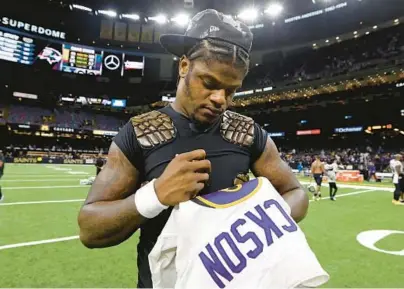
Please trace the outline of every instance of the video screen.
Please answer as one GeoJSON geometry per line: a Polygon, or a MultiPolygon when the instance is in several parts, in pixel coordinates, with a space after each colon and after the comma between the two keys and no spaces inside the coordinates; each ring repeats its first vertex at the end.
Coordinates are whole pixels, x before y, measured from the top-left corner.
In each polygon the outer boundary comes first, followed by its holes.
{"type": "Polygon", "coordinates": [[[125,108],[126,106],[126,99],[113,99],[111,100],[112,102],[111,106],[117,108],[125,108]]]}
{"type": "Polygon", "coordinates": [[[32,65],[35,57],[35,46],[34,39],[32,38],[25,37],[3,31],[0,30],[0,59],[4,60],[28,65],[32,65]]]}
{"type": "Polygon", "coordinates": [[[62,51],[62,59],[60,69],[61,71],[66,72],[81,74],[97,75],[101,75],[102,67],[103,51],[98,50],[98,51],[92,48],[86,48],[86,47],[69,44],[63,44],[62,51]]]}

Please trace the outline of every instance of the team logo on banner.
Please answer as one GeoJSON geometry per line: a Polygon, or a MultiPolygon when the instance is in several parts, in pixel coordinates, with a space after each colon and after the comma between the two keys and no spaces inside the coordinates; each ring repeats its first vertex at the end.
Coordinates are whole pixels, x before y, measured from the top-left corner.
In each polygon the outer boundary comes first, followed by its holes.
{"type": "Polygon", "coordinates": [[[62,59],[62,53],[57,50],[53,48],[49,47],[45,47],[38,56],[40,60],[46,60],[49,64],[53,65],[51,64],[59,63],[62,59]]]}
{"type": "Polygon", "coordinates": [[[104,67],[105,67],[110,70],[118,70],[116,69],[120,68],[121,62],[119,58],[115,55],[108,55],[104,60],[104,67]]]}

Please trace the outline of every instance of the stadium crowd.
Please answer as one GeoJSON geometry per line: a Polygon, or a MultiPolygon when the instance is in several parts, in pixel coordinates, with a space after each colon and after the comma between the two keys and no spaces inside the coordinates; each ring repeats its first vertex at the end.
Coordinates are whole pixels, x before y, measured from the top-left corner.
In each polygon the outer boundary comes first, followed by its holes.
{"type": "MultiPolygon", "coordinates": [[[[398,25],[389,29],[372,32],[367,35],[343,41],[339,39],[338,43],[317,49],[305,48],[304,49],[295,51],[290,54],[276,53],[263,64],[253,68],[246,80],[249,86],[254,87],[258,86],[263,87],[274,86],[279,87],[292,85],[303,82],[333,77],[344,74],[369,68],[375,68],[387,65],[393,65],[401,61],[399,57],[404,53],[403,25],[398,25]]],[[[315,48],[318,44],[313,44],[315,48]]]]}
{"type": "Polygon", "coordinates": [[[96,129],[116,131],[123,126],[124,121],[116,117],[97,113],[95,111],[75,110],[67,108],[58,108],[48,109],[39,107],[24,105],[16,105],[12,104],[10,105],[0,105],[1,116],[0,117],[0,123],[28,124],[29,125],[51,125],[63,128],[67,128],[89,130],[96,129]]]}
{"type": "Polygon", "coordinates": [[[359,170],[364,176],[365,180],[369,181],[376,172],[385,172],[390,173],[391,169],[389,165],[390,162],[398,152],[386,151],[381,147],[374,149],[369,146],[362,150],[355,148],[351,148],[331,150],[322,150],[318,151],[314,150],[304,150],[300,151],[295,149],[288,151],[282,151],[280,148],[280,153],[283,160],[287,162],[292,169],[296,169],[300,172],[309,169],[311,165],[314,161],[316,156],[320,156],[322,162],[329,163],[336,159],[340,169],[355,170],[359,170]]]}

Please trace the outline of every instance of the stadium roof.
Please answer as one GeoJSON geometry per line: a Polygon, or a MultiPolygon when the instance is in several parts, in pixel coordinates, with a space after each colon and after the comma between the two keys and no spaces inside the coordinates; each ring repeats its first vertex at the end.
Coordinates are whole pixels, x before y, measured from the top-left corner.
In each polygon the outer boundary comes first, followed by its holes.
{"type": "MultiPolygon", "coordinates": [[[[277,48],[315,40],[360,29],[362,25],[375,25],[404,15],[404,7],[401,0],[259,0],[252,1],[234,0],[139,0],[135,1],[109,0],[18,0],[9,2],[3,8],[0,16],[9,17],[30,23],[64,31],[68,35],[67,42],[79,42],[88,44],[107,45],[100,38],[101,23],[103,19],[121,22],[144,24],[153,24],[156,31],[162,28],[174,32],[180,33],[186,28],[186,20],[181,27],[173,20],[181,13],[191,17],[199,11],[209,8],[213,8],[228,14],[241,16],[241,12],[252,8],[256,9],[256,19],[252,20],[251,11],[242,15],[248,25],[252,27],[254,34],[254,50],[259,49],[277,48]],[[165,15],[170,22],[163,25],[158,24],[156,20],[150,18],[160,14],[165,15]],[[263,12],[274,2],[282,7],[280,11],[263,12]],[[80,5],[88,10],[75,9],[73,5],[80,5]]],[[[110,41],[112,46],[140,46],[142,51],[155,50],[157,40],[151,45],[134,44],[110,41]]],[[[157,51],[164,51],[158,48],[157,51]]]]}

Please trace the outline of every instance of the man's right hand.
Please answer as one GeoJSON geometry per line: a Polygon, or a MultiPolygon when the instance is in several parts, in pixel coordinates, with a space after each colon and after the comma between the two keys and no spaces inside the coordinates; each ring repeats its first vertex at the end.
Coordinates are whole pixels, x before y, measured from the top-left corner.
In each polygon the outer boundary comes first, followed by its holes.
{"type": "Polygon", "coordinates": [[[209,174],[211,171],[211,164],[209,160],[205,160],[206,154],[205,150],[195,150],[193,151],[177,155],[168,165],[161,176],[155,181],[155,189],[158,199],[163,205],[170,206],[174,206],[182,202],[188,201],[193,198],[204,188],[205,184],[209,179],[209,174]]]}

